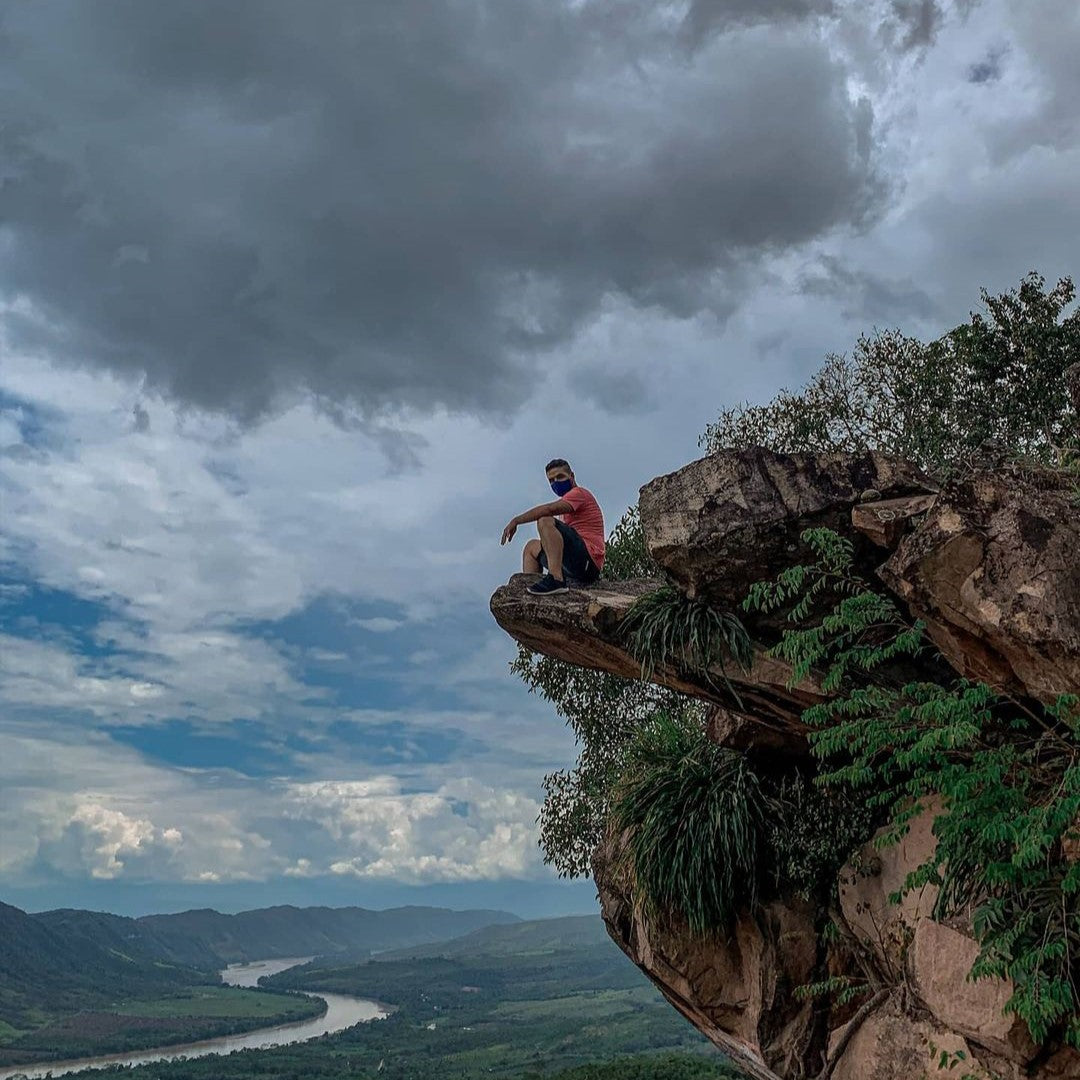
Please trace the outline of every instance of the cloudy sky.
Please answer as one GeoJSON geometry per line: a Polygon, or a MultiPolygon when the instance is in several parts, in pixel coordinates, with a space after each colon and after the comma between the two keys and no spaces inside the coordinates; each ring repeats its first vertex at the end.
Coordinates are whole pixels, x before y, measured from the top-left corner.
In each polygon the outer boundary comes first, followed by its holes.
{"type": "Polygon", "coordinates": [[[931,336],[967,318],[981,286],[1002,291],[1028,271],[1080,275],[1080,9],[1074,0],[692,0],[250,0],[0,0],[0,898],[24,907],[87,906],[133,913],[206,905],[226,910],[277,903],[486,905],[533,915],[592,909],[591,884],[559,882],[540,862],[535,829],[541,775],[572,762],[575,747],[561,722],[506,671],[515,649],[488,616],[487,597],[518,565],[520,545],[498,546],[509,516],[549,497],[542,463],[566,455],[614,524],[644,482],[697,456],[697,435],[725,404],[766,399],[875,326],[931,336]]]}

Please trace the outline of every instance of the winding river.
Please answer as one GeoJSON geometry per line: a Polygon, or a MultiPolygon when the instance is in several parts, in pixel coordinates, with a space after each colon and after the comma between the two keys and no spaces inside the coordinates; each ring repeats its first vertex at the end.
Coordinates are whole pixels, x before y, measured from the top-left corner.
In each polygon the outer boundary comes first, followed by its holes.
{"type": "MultiPolygon", "coordinates": [[[[57,1077],[112,1065],[139,1065],[164,1060],[185,1059],[216,1054],[227,1054],[237,1050],[266,1048],[300,1042],[343,1030],[356,1024],[386,1017],[386,1010],[376,1002],[345,995],[321,992],[309,995],[326,1001],[328,1011],[320,1017],[202,1041],[121,1054],[106,1055],[72,1060],[0,1068],[0,1080],[12,1080],[17,1077],[38,1080],[47,1076],[57,1077]]],[[[307,962],[311,957],[255,961],[249,964],[231,965],[220,973],[224,982],[238,987],[255,987],[261,976],[268,976],[307,962]]]]}

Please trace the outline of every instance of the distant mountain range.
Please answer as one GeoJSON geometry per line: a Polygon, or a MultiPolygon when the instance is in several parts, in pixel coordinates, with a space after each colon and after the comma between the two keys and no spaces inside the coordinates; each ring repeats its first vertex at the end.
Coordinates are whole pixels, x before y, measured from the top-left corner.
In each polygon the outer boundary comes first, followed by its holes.
{"type": "Polygon", "coordinates": [[[508,912],[478,909],[458,911],[442,908],[412,906],[381,910],[347,907],[343,908],[279,906],[226,915],[210,910],[196,910],[170,915],[151,915],[132,921],[168,950],[169,957],[178,961],[191,956],[191,948],[205,948],[226,962],[304,955],[321,955],[347,951],[354,953],[401,948],[459,936],[488,925],[520,923],[519,917],[508,912]]]}
{"type": "Polygon", "coordinates": [[[0,1036],[6,1023],[19,1028],[47,1001],[49,1011],[92,1007],[104,999],[145,995],[180,985],[218,981],[216,971],[229,963],[290,956],[346,954],[356,959],[377,951],[419,946],[464,935],[486,926],[519,924],[520,918],[504,911],[406,907],[378,911],[355,907],[341,908],[280,906],[225,915],[209,909],[134,918],[65,908],[33,915],[0,901],[0,1036]]]}
{"type": "Polygon", "coordinates": [[[98,947],[134,959],[142,958],[213,971],[230,963],[269,958],[396,949],[459,937],[486,926],[521,923],[520,917],[504,911],[477,909],[462,910],[413,906],[379,910],[351,907],[340,908],[279,906],[225,915],[209,908],[136,918],[65,908],[32,915],[0,903],[0,908],[32,921],[37,930],[32,939],[44,943],[50,934],[63,948],[77,952],[98,947]]]}

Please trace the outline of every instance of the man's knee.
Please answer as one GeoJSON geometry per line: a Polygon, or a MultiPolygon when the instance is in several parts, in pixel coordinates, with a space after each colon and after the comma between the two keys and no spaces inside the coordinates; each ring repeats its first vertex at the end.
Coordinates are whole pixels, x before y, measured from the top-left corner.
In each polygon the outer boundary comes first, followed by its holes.
{"type": "Polygon", "coordinates": [[[547,516],[537,519],[537,527],[538,531],[542,536],[545,532],[556,531],[556,526],[555,517],[547,516]]]}
{"type": "Polygon", "coordinates": [[[525,553],[533,558],[538,558],[543,549],[542,545],[538,539],[532,539],[525,544],[525,553]]]}

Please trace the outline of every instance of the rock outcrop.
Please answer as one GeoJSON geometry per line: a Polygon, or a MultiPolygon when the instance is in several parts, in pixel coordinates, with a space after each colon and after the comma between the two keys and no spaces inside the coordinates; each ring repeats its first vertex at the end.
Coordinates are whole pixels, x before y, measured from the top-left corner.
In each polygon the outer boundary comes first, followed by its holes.
{"type": "Polygon", "coordinates": [[[1074,481],[1044,469],[1008,467],[990,472],[976,472],[943,490],[922,524],[900,542],[897,550],[878,572],[881,579],[927,626],[929,635],[954,668],[965,677],[986,682],[995,688],[1049,702],[1068,688],[1080,686],[1080,507],[1074,481]]]}
{"type": "MultiPolygon", "coordinates": [[[[733,606],[742,602],[748,583],[772,577],[778,568],[798,562],[807,552],[799,537],[806,528],[840,526],[849,534],[852,508],[865,499],[890,499],[932,493],[937,489],[917,468],[898,458],[872,452],[861,454],[781,454],[759,449],[710,455],[670,474],[656,478],[641,489],[639,506],[649,554],[688,596],[702,594],[719,603],[733,606]]],[[[879,562],[881,557],[866,543],[862,561],[879,562]]]]}
{"type": "MultiPolygon", "coordinates": [[[[807,554],[799,535],[807,528],[830,527],[851,539],[859,569],[878,578],[903,609],[923,621],[944,659],[926,659],[930,678],[957,674],[986,681],[1031,705],[1080,690],[1080,506],[1074,486],[1050,471],[1006,467],[976,471],[940,489],[912,465],[882,454],[786,455],[754,450],[715,454],[644,486],[639,507],[649,551],[672,585],[734,609],[753,581],[769,579],[807,554]]],[[[595,852],[594,867],[604,918],[613,938],[683,1014],[757,1080],[918,1080],[924,1077],[1080,1078],[1080,1055],[1065,1047],[1035,1047],[1024,1025],[1003,1008],[1012,991],[1005,981],[966,979],[977,947],[965,924],[936,922],[932,889],[892,904],[889,897],[935,849],[932,805],[898,846],[868,848],[841,873],[838,910],[829,913],[843,930],[839,940],[823,946],[819,933],[822,913],[798,902],[768,904],[754,917],[744,916],[728,938],[692,939],[676,926],[650,923],[620,870],[617,836],[595,852]],[[833,1010],[793,994],[796,987],[827,975],[866,974],[875,990],[869,998],[833,1010]]],[[[757,755],[807,753],[802,711],[825,696],[813,673],[792,687],[789,665],[766,655],[780,625],[767,616],[747,621],[755,647],[749,671],[727,662],[722,671],[692,673],[680,664],[659,665],[648,674],[655,682],[711,703],[707,733],[718,743],[757,755]],[[721,688],[725,673],[739,695],[738,705],[721,688]]],[[[621,626],[634,601],[662,583],[656,580],[608,583],[551,597],[533,597],[525,591],[530,578],[520,574],[493,595],[491,608],[500,626],[528,648],[577,664],[631,678],[641,677],[640,665],[629,649],[621,626]]]]}

